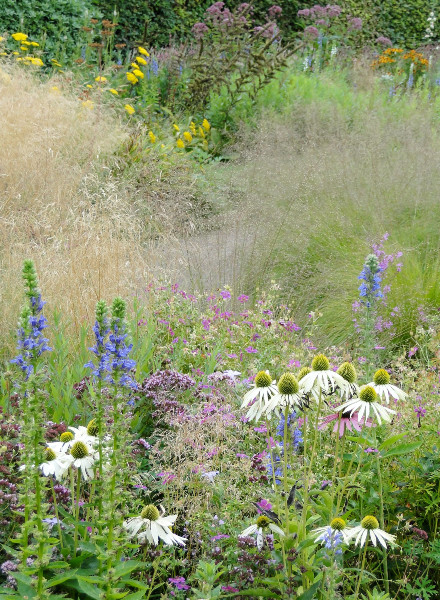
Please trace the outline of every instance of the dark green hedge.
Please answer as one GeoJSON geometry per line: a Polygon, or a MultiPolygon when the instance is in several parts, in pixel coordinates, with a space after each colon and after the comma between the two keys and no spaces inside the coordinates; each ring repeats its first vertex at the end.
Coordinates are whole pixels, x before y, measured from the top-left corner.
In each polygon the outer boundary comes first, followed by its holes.
{"type": "MultiPolygon", "coordinates": [[[[373,37],[383,35],[391,39],[394,44],[409,48],[415,48],[426,42],[425,35],[428,24],[429,13],[433,10],[439,19],[440,0],[435,0],[343,0],[339,3],[347,13],[363,18],[366,31],[373,37]]],[[[440,24],[437,20],[433,40],[439,40],[439,28],[440,24]]]]}
{"type": "Polygon", "coordinates": [[[91,16],[99,16],[99,11],[93,9],[89,0],[0,0],[0,33],[7,32],[11,33],[20,31],[35,39],[44,40],[44,48],[50,53],[57,54],[60,58],[64,54],[70,56],[76,52],[81,39],[81,28],[91,16]]]}
{"type": "MultiPolygon", "coordinates": [[[[73,54],[81,44],[81,29],[87,19],[100,13],[103,17],[112,20],[115,7],[119,14],[119,24],[117,30],[118,41],[130,44],[142,41],[147,45],[166,46],[170,39],[181,40],[188,36],[193,23],[203,19],[204,11],[214,0],[119,0],[21,0],[0,0],[0,32],[21,30],[33,37],[46,37],[46,50],[62,49],[64,53],[73,54]]],[[[437,15],[440,8],[440,0],[339,0],[331,0],[335,4],[339,3],[347,14],[361,17],[364,22],[365,37],[381,35],[388,36],[394,43],[410,48],[423,44],[429,12],[433,9],[437,15]]],[[[268,8],[276,2],[283,8],[280,24],[286,36],[293,35],[302,28],[297,16],[297,10],[317,4],[316,0],[254,0],[254,16],[257,21],[263,21],[268,8]]],[[[242,0],[225,0],[230,9],[240,4],[242,0]]],[[[439,40],[440,22],[436,23],[435,40],[439,40]]]]}

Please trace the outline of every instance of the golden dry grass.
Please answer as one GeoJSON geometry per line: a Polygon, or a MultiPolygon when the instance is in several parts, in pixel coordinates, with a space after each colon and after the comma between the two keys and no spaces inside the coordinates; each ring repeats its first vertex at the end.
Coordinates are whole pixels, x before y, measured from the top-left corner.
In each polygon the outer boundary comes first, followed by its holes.
{"type": "Polygon", "coordinates": [[[85,320],[92,323],[95,302],[102,297],[108,299],[117,294],[127,295],[144,281],[147,270],[147,254],[141,243],[143,227],[134,203],[106,163],[106,159],[119,148],[126,135],[119,120],[109,109],[98,105],[92,110],[86,109],[78,99],[53,92],[51,83],[42,84],[27,73],[18,71],[8,74],[3,70],[0,79],[0,241],[0,324],[3,343],[16,322],[22,301],[21,266],[24,259],[31,258],[35,261],[42,289],[50,311],[59,308],[75,330],[85,320]]]}

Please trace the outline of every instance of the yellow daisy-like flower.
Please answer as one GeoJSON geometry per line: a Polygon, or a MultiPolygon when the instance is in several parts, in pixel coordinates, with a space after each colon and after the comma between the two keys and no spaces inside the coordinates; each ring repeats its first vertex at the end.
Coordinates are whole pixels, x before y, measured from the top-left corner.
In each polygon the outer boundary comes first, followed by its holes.
{"type": "Polygon", "coordinates": [[[180,129],[178,125],[177,124],[173,124],[173,128],[178,132],[180,132],[180,129]]]}
{"type": "Polygon", "coordinates": [[[29,41],[23,41],[22,44],[26,46],[31,45],[31,42],[29,41]]]}
{"type": "Polygon", "coordinates": [[[26,34],[18,32],[13,34],[12,33],[12,38],[16,41],[18,41],[22,42],[26,40],[27,40],[28,37],[27,34],[26,34]]]}
{"type": "Polygon", "coordinates": [[[143,57],[139,56],[134,59],[136,60],[138,64],[145,65],[147,65],[148,64],[146,60],[143,57]]]}
{"type": "Polygon", "coordinates": [[[138,51],[139,53],[148,57],[150,56],[148,52],[145,48],[141,47],[138,47],[138,51]]]}
{"type": "Polygon", "coordinates": [[[129,72],[127,72],[126,75],[128,81],[133,85],[135,85],[137,82],[138,84],[138,79],[133,73],[129,72]]]}
{"type": "Polygon", "coordinates": [[[103,83],[107,81],[107,78],[103,76],[97,76],[95,79],[95,81],[99,83],[103,83]]]}
{"type": "Polygon", "coordinates": [[[135,113],[135,110],[132,105],[126,104],[124,107],[128,114],[131,115],[135,113]]]}
{"type": "Polygon", "coordinates": [[[187,131],[186,130],[183,134],[184,137],[186,141],[190,143],[192,140],[193,139],[191,133],[187,131]]]}
{"type": "Polygon", "coordinates": [[[44,65],[43,61],[39,58],[30,58],[31,63],[35,66],[40,66],[38,67],[44,66],[44,65]]]}
{"type": "Polygon", "coordinates": [[[150,139],[153,144],[156,142],[156,137],[152,131],[149,131],[148,134],[150,139]]]}
{"type": "Polygon", "coordinates": [[[92,109],[94,108],[94,104],[91,100],[87,100],[82,102],[83,107],[84,107],[91,110],[92,109]]]}
{"type": "Polygon", "coordinates": [[[132,62],[131,64],[130,62],[130,66],[134,69],[137,69],[139,65],[136,63],[132,62]]]}
{"type": "Polygon", "coordinates": [[[176,143],[177,147],[182,149],[183,147],[184,149],[185,145],[182,139],[179,138],[176,143]]]}
{"type": "Polygon", "coordinates": [[[137,69],[134,69],[133,72],[134,75],[139,78],[142,79],[144,78],[144,74],[141,70],[137,69]]]}
{"type": "Polygon", "coordinates": [[[26,46],[20,46],[20,48],[22,51],[26,51],[27,53],[28,49],[26,46]]]}
{"type": "Polygon", "coordinates": [[[39,43],[34,41],[30,42],[30,46],[31,45],[35,47],[39,47],[39,43]]]}
{"type": "Polygon", "coordinates": [[[112,88],[110,88],[109,91],[114,95],[119,95],[119,93],[116,89],[112,88]]]}
{"type": "Polygon", "coordinates": [[[203,126],[204,130],[208,132],[210,130],[211,126],[208,120],[205,118],[202,123],[202,128],[203,126]]]}

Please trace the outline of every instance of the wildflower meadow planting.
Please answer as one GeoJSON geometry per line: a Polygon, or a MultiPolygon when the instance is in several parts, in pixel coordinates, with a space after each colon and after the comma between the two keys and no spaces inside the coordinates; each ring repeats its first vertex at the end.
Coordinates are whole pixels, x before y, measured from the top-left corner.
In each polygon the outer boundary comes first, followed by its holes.
{"type": "Polygon", "coordinates": [[[402,11],[391,2],[345,0],[340,5],[201,2],[134,4],[95,2],[56,3],[44,0],[38,13],[29,1],[0,12],[0,242],[0,600],[280,599],[307,600],[433,600],[440,599],[440,244],[439,173],[440,59],[436,3],[414,0],[402,11]]]}

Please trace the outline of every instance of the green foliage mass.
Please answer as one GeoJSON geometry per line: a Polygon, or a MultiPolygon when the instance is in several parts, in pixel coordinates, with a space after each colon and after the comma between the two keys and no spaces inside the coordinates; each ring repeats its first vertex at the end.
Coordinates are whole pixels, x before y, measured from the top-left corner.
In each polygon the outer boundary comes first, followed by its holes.
{"type": "MultiPolygon", "coordinates": [[[[426,42],[425,37],[430,12],[434,11],[436,15],[440,6],[438,0],[412,0],[405,2],[398,0],[368,0],[364,1],[354,0],[343,0],[339,3],[346,13],[363,18],[364,28],[371,37],[381,35],[390,38],[394,44],[409,48],[414,48],[426,42]]],[[[438,40],[439,34],[438,23],[437,22],[433,38],[438,40]]]]}
{"type": "Polygon", "coordinates": [[[93,8],[88,0],[42,0],[38,2],[31,0],[17,0],[13,3],[9,0],[0,0],[0,33],[7,32],[11,33],[20,31],[41,42],[45,50],[58,56],[74,54],[81,37],[81,29],[85,24],[87,20],[94,16],[100,16],[98,10],[93,8]]]}

